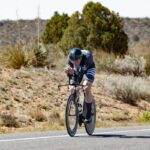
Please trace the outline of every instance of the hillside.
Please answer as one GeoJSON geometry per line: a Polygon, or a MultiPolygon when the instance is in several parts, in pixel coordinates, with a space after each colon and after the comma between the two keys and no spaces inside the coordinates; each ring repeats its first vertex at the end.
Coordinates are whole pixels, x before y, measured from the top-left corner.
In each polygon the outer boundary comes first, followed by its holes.
{"type": "MultiPolygon", "coordinates": [[[[12,132],[22,130],[28,131],[31,130],[61,129],[65,129],[65,123],[64,118],[66,99],[69,94],[68,88],[63,88],[59,91],[57,87],[61,84],[67,83],[67,79],[65,75],[60,71],[55,70],[39,69],[30,67],[32,68],[23,68],[19,70],[9,69],[0,69],[0,125],[0,132],[12,132]]],[[[144,112],[150,110],[150,103],[146,101],[141,100],[137,102],[137,105],[133,106],[116,99],[115,97],[109,95],[103,90],[104,83],[110,76],[114,78],[118,78],[120,76],[113,74],[109,75],[109,73],[100,73],[102,74],[97,74],[95,82],[92,90],[96,101],[97,109],[97,127],[103,126],[102,127],[126,125],[138,124],[140,123],[139,118],[144,112]]]]}
{"type": "MultiPolygon", "coordinates": [[[[18,22],[16,21],[6,20],[0,21],[0,45],[15,44],[19,39],[19,38],[26,43],[28,43],[36,40],[37,36],[37,21],[36,19],[34,20],[19,20],[18,22]]],[[[140,40],[149,40],[150,38],[150,19],[148,18],[124,18],[124,29],[127,34],[128,34],[129,40],[129,46],[130,46],[134,43],[140,40]]],[[[44,30],[47,20],[40,20],[40,34],[42,34],[44,30]]]]}
{"type": "Polygon", "coordinates": [[[129,43],[130,45],[135,43],[136,42],[140,41],[139,40],[143,41],[145,40],[149,40],[150,38],[150,18],[124,18],[124,29],[125,31],[128,35],[129,39],[129,43]]]}
{"type": "MultiPolygon", "coordinates": [[[[15,44],[19,41],[19,37],[25,44],[27,43],[34,42],[37,38],[37,23],[38,23],[36,19],[34,20],[24,20],[14,21],[8,20],[0,21],[0,45],[15,44]]],[[[46,20],[40,20],[40,35],[43,31],[46,23],[46,20]]]]}

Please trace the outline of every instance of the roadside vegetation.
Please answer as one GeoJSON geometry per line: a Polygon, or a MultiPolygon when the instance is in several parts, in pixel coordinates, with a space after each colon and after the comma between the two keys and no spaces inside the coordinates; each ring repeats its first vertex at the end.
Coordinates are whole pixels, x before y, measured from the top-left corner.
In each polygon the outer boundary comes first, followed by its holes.
{"type": "Polygon", "coordinates": [[[58,91],[57,86],[68,81],[63,72],[64,66],[65,68],[68,51],[73,47],[79,47],[83,49],[89,49],[93,54],[96,65],[97,71],[96,77],[93,88],[93,91],[97,107],[97,127],[105,126],[106,127],[111,126],[143,124],[150,122],[150,67],[150,54],[148,51],[150,47],[149,41],[141,41],[136,35],[133,40],[137,43],[128,49],[128,38],[123,28],[124,24],[123,19],[116,13],[112,12],[99,3],[89,2],[83,8],[82,13],[76,12],[71,16],[55,12],[53,16],[45,25],[45,29],[40,38],[29,44],[20,41],[15,45],[2,46],[0,49],[0,105],[0,132],[4,133],[7,132],[36,130],[59,129],[65,129],[64,116],[66,99],[69,94],[68,90],[64,88],[58,91]]]}

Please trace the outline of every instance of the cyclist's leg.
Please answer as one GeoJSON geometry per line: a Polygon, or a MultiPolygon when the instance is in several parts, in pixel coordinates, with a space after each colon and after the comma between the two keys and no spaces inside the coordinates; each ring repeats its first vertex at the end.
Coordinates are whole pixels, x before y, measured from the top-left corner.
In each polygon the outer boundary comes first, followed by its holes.
{"type": "Polygon", "coordinates": [[[87,103],[91,103],[93,99],[92,93],[91,90],[92,86],[92,82],[91,82],[87,80],[83,80],[84,89],[85,95],[85,102],[87,103]]]}
{"type": "Polygon", "coordinates": [[[86,80],[84,80],[83,83],[83,85],[85,85],[84,89],[85,95],[85,103],[87,110],[87,111],[84,122],[90,122],[91,120],[91,110],[92,102],[93,98],[91,90],[92,84],[92,83],[86,80]]]}
{"type": "Polygon", "coordinates": [[[92,84],[94,80],[94,76],[91,77],[90,75],[91,78],[87,78],[90,76],[85,75],[83,78],[83,85],[85,85],[84,89],[85,93],[85,103],[87,110],[86,118],[85,118],[84,122],[88,123],[91,122],[91,113],[92,105],[93,97],[91,89],[92,88],[92,84]]]}

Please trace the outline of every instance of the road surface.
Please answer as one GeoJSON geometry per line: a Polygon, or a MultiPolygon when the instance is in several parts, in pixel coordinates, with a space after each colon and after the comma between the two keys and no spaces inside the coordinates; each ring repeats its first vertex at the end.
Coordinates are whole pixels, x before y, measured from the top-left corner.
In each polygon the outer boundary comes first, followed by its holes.
{"type": "Polygon", "coordinates": [[[106,128],[96,129],[93,136],[88,136],[85,132],[84,130],[78,130],[78,132],[75,137],[69,137],[66,132],[67,131],[60,131],[38,132],[25,133],[7,134],[0,134],[0,150],[150,150],[150,125],[148,126],[129,127],[111,128],[106,128]]]}

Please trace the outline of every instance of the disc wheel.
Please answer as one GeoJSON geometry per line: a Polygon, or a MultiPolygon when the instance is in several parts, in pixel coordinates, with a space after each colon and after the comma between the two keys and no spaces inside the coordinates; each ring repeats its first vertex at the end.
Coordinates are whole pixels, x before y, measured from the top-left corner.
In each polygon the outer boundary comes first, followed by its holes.
{"type": "MultiPolygon", "coordinates": [[[[92,135],[95,129],[96,119],[96,107],[94,99],[92,103],[92,107],[91,111],[93,111],[91,113],[92,117],[91,115],[92,119],[90,123],[84,123],[85,127],[85,129],[88,135],[92,135]]],[[[86,116],[87,110],[87,109],[84,101],[84,116],[86,116]]]]}

